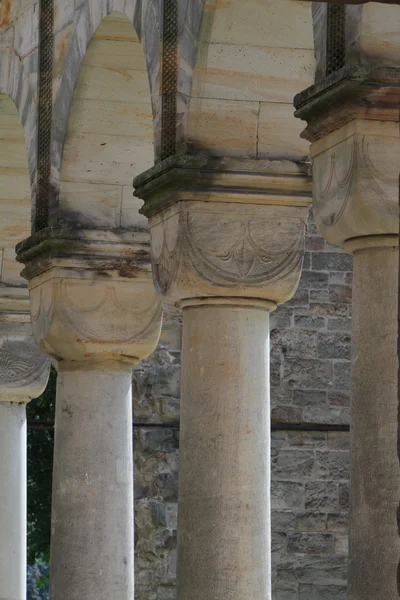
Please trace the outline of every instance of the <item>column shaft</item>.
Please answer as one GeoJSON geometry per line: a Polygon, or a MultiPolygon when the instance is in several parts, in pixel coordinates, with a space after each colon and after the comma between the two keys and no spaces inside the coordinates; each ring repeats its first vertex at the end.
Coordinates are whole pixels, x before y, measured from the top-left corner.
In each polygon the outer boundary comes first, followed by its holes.
{"type": "MultiPolygon", "coordinates": [[[[398,419],[397,376],[397,309],[398,251],[392,239],[381,236],[382,247],[363,247],[362,237],[359,250],[354,251],[353,340],[353,380],[351,450],[352,461],[351,480],[350,549],[349,580],[349,600],[397,600],[399,596],[397,588],[397,571],[400,558],[400,542],[398,530],[397,515],[400,498],[400,474],[397,450],[398,419]]],[[[371,242],[379,246],[378,237],[371,242]]],[[[357,245],[357,239],[347,244],[357,245]]]]}
{"type": "Polygon", "coordinates": [[[52,515],[50,593],[52,600],[133,600],[133,478],[131,366],[120,363],[98,366],[60,362],[57,389],[52,515]]]}
{"type": "Polygon", "coordinates": [[[183,344],[178,549],[179,600],[265,600],[270,599],[270,505],[269,493],[270,471],[269,333],[269,316],[266,302],[259,301],[259,307],[251,306],[250,301],[237,299],[230,305],[221,299],[221,305],[186,306],[183,313],[183,344]]]}
{"type": "Polygon", "coordinates": [[[26,404],[13,402],[8,403],[0,402],[0,409],[0,569],[0,600],[24,600],[26,596],[26,404]]]}

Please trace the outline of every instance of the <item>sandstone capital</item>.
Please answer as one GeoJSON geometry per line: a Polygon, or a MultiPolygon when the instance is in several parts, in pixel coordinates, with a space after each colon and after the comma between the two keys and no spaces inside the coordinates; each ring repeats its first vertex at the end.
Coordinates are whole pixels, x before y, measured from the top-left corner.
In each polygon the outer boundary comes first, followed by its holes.
{"type": "Polygon", "coordinates": [[[134,364],[151,353],[158,342],[162,318],[161,302],[154,290],[151,277],[148,248],[143,240],[137,240],[131,232],[81,231],[70,232],[67,241],[65,232],[55,231],[43,238],[27,240],[18,247],[18,259],[27,265],[23,273],[29,280],[32,322],[35,339],[41,349],[57,360],[98,362],[116,361],[134,364]]]}
{"type": "Polygon", "coordinates": [[[364,236],[389,235],[398,233],[398,179],[400,167],[400,143],[398,123],[359,120],[354,121],[312,144],[311,149],[313,160],[313,203],[316,222],[323,236],[331,243],[342,244],[347,240],[364,236]]]}
{"type": "Polygon", "coordinates": [[[175,157],[135,179],[136,194],[145,199],[144,213],[149,217],[153,273],[156,288],[161,296],[174,303],[192,298],[249,298],[267,300],[276,304],[289,300],[297,288],[303,259],[305,223],[310,202],[310,180],[306,170],[283,161],[216,160],[202,156],[195,157],[175,157]]]}

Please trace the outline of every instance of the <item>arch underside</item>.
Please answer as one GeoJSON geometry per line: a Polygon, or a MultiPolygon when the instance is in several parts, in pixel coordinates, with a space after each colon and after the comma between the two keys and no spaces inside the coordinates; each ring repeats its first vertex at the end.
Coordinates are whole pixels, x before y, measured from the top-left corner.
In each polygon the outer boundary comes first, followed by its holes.
{"type": "Polygon", "coordinates": [[[210,148],[214,153],[253,158],[303,160],[308,154],[308,143],[299,137],[303,124],[293,116],[293,98],[296,93],[313,84],[315,68],[311,3],[292,0],[259,0],[222,2],[218,0],[206,0],[199,34],[188,120],[188,138],[197,146],[210,148]]]}
{"type": "Polygon", "coordinates": [[[145,219],[138,212],[141,202],[132,197],[132,180],[134,176],[151,167],[154,161],[153,122],[151,101],[146,63],[141,43],[130,21],[120,13],[111,13],[102,22],[96,31],[89,45],[81,66],[71,107],[63,156],[61,176],[59,218],[64,222],[85,227],[146,227],[145,219]]]}

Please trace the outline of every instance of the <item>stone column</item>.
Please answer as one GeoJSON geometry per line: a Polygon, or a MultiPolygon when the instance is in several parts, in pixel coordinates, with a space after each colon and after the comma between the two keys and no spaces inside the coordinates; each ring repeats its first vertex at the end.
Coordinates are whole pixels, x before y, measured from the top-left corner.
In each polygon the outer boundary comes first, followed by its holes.
{"type": "Polygon", "coordinates": [[[323,82],[314,88],[317,98],[308,90],[297,98],[299,116],[310,122],[304,134],[312,141],[314,204],[315,219],[322,234],[330,243],[342,245],[354,258],[352,349],[351,462],[350,530],[348,600],[367,600],[374,599],[397,600],[400,594],[399,581],[400,542],[398,526],[398,509],[400,501],[400,473],[398,453],[398,362],[397,350],[398,260],[398,179],[400,167],[399,125],[393,118],[394,98],[400,99],[398,83],[374,81],[368,73],[366,81],[344,81],[335,91],[323,89],[323,82]],[[341,95],[351,83],[353,92],[346,101],[341,95]],[[322,108],[328,96],[330,101],[326,105],[328,113],[324,119],[322,108]],[[342,126],[345,113],[349,122],[342,126]],[[349,120],[350,107],[354,118],[349,120]],[[368,120],[364,113],[368,105],[368,120]]]}
{"type": "Polygon", "coordinates": [[[19,247],[19,258],[28,265],[23,273],[29,280],[33,328],[37,343],[56,360],[58,373],[55,432],[50,573],[50,593],[52,600],[133,600],[133,556],[134,550],[131,368],[141,359],[149,355],[157,344],[161,326],[161,304],[153,288],[149,266],[146,262],[146,245],[139,246],[132,233],[106,234],[94,243],[92,238],[102,236],[101,232],[76,231],[72,240],[62,239],[63,231],[58,231],[57,256],[52,255],[51,241],[45,244],[37,237],[30,238],[19,247]]]}
{"type": "Polygon", "coordinates": [[[21,312],[29,309],[29,299],[21,297],[21,290],[17,289],[15,297],[10,288],[0,291],[0,461],[0,599],[5,600],[26,600],[26,575],[27,495],[26,490],[27,484],[26,459],[27,448],[26,431],[26,405],[31,399],[40,395],[46,386],[49,372],[49,360],[36,346],[33,339],[29,313],[21,312]]]}
{"type": "Polygon", "coordinates": [[[298,189],[308,190],[307,176],[299,171],[293,174],[290,189],[283,170],[280,175],[262,172],[263,165],[254,161],[240,161],[240,171],[234,162],[224,161],[226,171],[218,172],[218,165],[209,160],[206,168],[195,169],[196,161],[205,158],[177,157],[171,170],[171,158],[136,180],[137,194],[146,199],[144,211],[150,218],[153,272],[156,287],[163,298],[183,308],[183,333],[179,503],[178,518],[178,598],[182,600],[271,599],[269,343],[269,312],[294,294],[300,276],[308,195],[301,196],[298,189]],[[286,183],[292,206],[279,205],[278,188],[284,193],[286,183]],[[277,185],[277,190],[266,192],[268,185],[277,185]]]}
{"type": "Polygon", "coordinates": [[[346,247],[354,256],[353,310],[352,423],[351,448],[352,463],[351,476],[351,513],[349,579],[349,600],[364,600],[381,597],[395,600],[399,595],[397,587],[397,572],[400,555],[400,544],[397,519],[397,511],[400,499],[400,484],[399,461],[397,454],[398,408],[397,372],[398,368],[397,343],[398,239],[397,235],[363,237],[348,241],[346,247]]]}

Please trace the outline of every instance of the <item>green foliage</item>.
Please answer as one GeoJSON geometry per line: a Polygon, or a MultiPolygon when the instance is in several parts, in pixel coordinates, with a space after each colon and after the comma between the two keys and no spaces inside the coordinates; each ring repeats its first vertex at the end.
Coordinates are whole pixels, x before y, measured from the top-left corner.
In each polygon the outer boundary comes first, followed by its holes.
{"type": "MultiPolygon", "coordinates": [[[[52,473],[53,453],[53,431],[32,429],[28,427],[28,479],[27,483],[28,505],[28,564],[32,565],[37,561],[48,563],[50,548],[51,506],[52,473]]],[[[48,385],[44,393],[37,399],[30,402],[27,407],[28,424],[37,421],[54,421],[56,388],[56,373],[52,368],[48,385]]]]}

